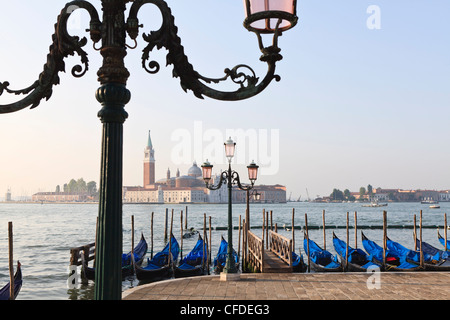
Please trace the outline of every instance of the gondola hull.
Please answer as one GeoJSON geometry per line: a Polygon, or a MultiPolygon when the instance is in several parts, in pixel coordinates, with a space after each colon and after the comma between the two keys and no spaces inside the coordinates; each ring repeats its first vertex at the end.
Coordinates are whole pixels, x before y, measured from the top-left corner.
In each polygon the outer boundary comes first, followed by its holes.
{"type": "MultiPolygon", "coordinates": [[[[22,287],[23,282],[20,262],[18,262],[17,267],[17,269],[14,276],[14,299],[17,297],[22,287]]],[[[10,300],[10,283],[7,283],[4,287],[0,289],[0,300],[10,300]]]]}
{"type": "Polygon", "coordinates": [[[208,254],[208,250],[207,245],[200,235],[198,235],[198,240],[196,244],[192,250],[188,254],[185,258],[180,261],[180,265],[174,269],[174,277],[177,278],[199,276],[208,273],[205,267],[208,254]]]}
{"type": "MultiPolygon", "coordinates": [[[[228,244],[226,240],[222,237],[218,253],[215,258],[213,262],[214,271],[216,274],[220,274],[223,270],[226,264],[226,260],[228,255],[227,248],[228,250],[228,244]]],[[[232,255],[234,259],[236,268],[238,271],[240,266],[238,256],[235,250],[233,249],[232,255]]]]}
{"type": "Polygon", "coordinates": [[[341,260],[345,271],[352,272],[367,272],[368,269],[375,269],[382,270],[381,265],[373,263],[367,254],[363,250],[359,249],[355,249],[349,246],[348,245],[348,249],[346,243],[337,237],[333,231],[333,245],[341,260]],[[346,259],[347,251],[348,250],[349,260],[346,259]]]}
{"type": "MultiPolygon", "coordinates": [[[[432,256],[431,261],[424,263],[424,267],[426,271],[450,271],[450,253],[442,250],[440,250],[431,245],[426,242],[422,242],[422,249],[425,254],[432,256]]],[[[416,239],[416,244],[417,248],[420,248],[420,240],[416,239]]]]}
{"type": "Polygon", "coordinates": [[[136,277],[138,280],[143,281],[155,281],[167,279],[171,277],[173,272],[173,267],[169,265],[168,265],[154,269],[148,269],[142,268],[138,266],[135,267],[136,277]]]}
{"type": "Polygon", "coordinates": [[[312,269],[316,272],[343,272],[342,264],[338,261],[337,257],[333,256],[329,251],[324,250],[320,247],[313,241],[309,239],[308,240],[305,235],[304,242],[304,250],[307,254],[309,263],[312,269]]]}
{"type": "Polygon", "coordinates": [[[302,255],[297,255],[294,251],[293,254],[293,261],[292,266],[294,274],[295,273],[303,273],[307,271],[307,266],[305,263],[302,255]]]}
{"type": "Polygon", "coordinates": [[[205,274],[203,267],[201,265],[199,266],[198,266],[190,268],[183,268],[182,266],[174,268],[174,277],[176,278],[191,277],[196,276],[200,276],[205,274]]]}
{"type": "Polygon", "coordinates": [[[364,249],[368,252],[371,257],[373,262],[383,267],[384,271],[391,271],[410,272],[421,271],[424,269],[417,264],[413,264],[405,261],[401,262],[399,257],[389,250],[386,250],[386,264],[383,266],[383,249],[377,244],[373,241],[369,239],[361,232],[364,249]]]}
{"type": "MultiPolygon", "coordinates": [[[[143,259],[147,251],[148,246],[146,241],[142,233],[140,242],[135,246],[134,251],[133,259],[137,265],[142,264],[143,259]]],[[[122,259],[122,267],[121,271],[122,275],[122,280],[123,280],[130,276],[134,275],[134,269],[131,260],[131,253],[123,254],[122,259]]],[[[82,273],[85,278],[89,280],[95,281],[95,268],[87,266],[87,261],[84,259],[82,259],[82,273]]]]}
{"type": "Polygon", "coordinates": [[[179,245],[177,241],[172,234],[171,240],[166,245],[163,250],[155,255],[152,260],[148,259],[147,265],[143,267],[137,265],[135,266],[136,278],[141,281],[157,281],[167,279],[172,277],[175,266],[173,262],[177,260],[179,252],[179,245]]]}

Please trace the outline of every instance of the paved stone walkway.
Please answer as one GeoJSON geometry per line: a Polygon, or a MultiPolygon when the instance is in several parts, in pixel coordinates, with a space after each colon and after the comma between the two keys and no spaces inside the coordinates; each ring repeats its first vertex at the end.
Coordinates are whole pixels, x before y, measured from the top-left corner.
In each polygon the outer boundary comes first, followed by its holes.
{"type": "Polygon", "coordinates": [[[274,274],[270,273],[260,274],[241,274],[240,279],[233,281],[220,281],[219,276],[207,276],[169,280],[138,286],[123,293],[123,300],[400,300],[450,300],[450,272],[388,272],[384,273],[306,273],[274,274]]]}

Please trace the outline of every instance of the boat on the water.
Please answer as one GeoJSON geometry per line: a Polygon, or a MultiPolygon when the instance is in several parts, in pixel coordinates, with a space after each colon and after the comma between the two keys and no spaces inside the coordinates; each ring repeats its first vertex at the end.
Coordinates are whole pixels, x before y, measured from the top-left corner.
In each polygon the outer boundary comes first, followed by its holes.
{"type": "MultiPolygon", "coordinates": [[[[17,264],[17,268],[14,277],[14,299],[17,297],[22,287],[23,282],[21,268],[21,264],[18,260],[17,264]]],[[[4,287],[0,289],[0,300],[10,300],[10,291],[11,285],[9,281],[4,287]]]]}
{"type": "Polygon", "coordinates": [[[377,268],[381,270],[382,269],[381,265],[376,263],[372,261],[371,257],[365,252],[361,249],[357,248],[357,249],[348,246],[348,265],[347,262],[347,246],[346,242],[338,238],[333,231],[333,245],[340,258],[343,265],[346,266],[347,271],[354,272],[365,272],[369,269],[377,268]]]}
{"type": "MultiPolygon", "coordinates": [[[[222,236],[221,241],[218,252],[213,262],[213,265],[215,273],[218,274],[222,272],[225,266],[227,258],[228,243],[222,236]]],[[[239,258],[235,250],[233,248],[232,255],[235,261],[236,267],[238,270],[239,266],[239,258]]]]}
{"type": "Polygon", "coordinates": [[[152,259],[148,258],[146,266],[137,265],[136,263],[135,268],[136,278],[139,280],[151,281],[155,281],[159,280],[166,279],[172,276],[175,263],[178,258],[179,250],[179,245],[175,237],[172,234],[170,241],[166,245],[163,250],[157,253],[152,259]]]}
{"type": "Polygon", "coordinates": [[[321,248],[318,244],[304,235],[304,251],[305,251],[312,269],[317,272],[338,272],[343,271],[343,268],[337,257],[333,255],[328,251],[321,248]]]}
{"type": "MultiPolygon", "coordinates": [[[[122,279],[123,279],[134,274],[134,269],[133,265],[139,265],[141,264],[146,253],[148,249],[148,245],[144,236],[141,233],[141,238],[138,244],[134,247],[133,252],[133,257],[131,251],[126,254],[122,254],[122,270],[121,268],[122,275],[122,279]]],[[[95,267],[89,267],[86,260],[82,258],[82,271],[85,277],[90,280],[95,280],[95,267]]]]}
{"type": "MultiPolygon", "coordinates": [[[[430,271],[450,271],[450,252],[441,250],[438,249],[426,242],[422,241],[422,251],[427,255],[432,257],[430,261],[424,264],[425,270],[430,271]]],[[[416,244],[417,248],[420,248],[420,240],[416,238],[416,244]]]]}
{"type": "MultiPolygon", "coordinates": [[[[385,258],[386,263],[383,270],[388,271],[416,271],[423,270],[419,265],[411,263],[400,257],[397,253],[390,250],[386,247],[385,258]]],[[[366,251],[371,257],[373,262],[379,265],[383,266],[383,248],[373,241],[367,238],[363,232],[361,232],[363,246],[366,251]]]]}
{"type": "Polygon", "coordinates": [[[383,207],[389,205],[386,203],[380,203],[376,202],[372,202],[369,204],[365,204],[361,206],[364,207],[383,207]]]}
{"type": "Polygon", "coordinates": [[[199,234],[198,239],[196,244],[186,257],[181,260],[179,264],[174,270],[174,277],[176,278],[196,276],[202,275],[207,273],[206,264],[207,266],[208,252],[207,244],[199,234]]]}

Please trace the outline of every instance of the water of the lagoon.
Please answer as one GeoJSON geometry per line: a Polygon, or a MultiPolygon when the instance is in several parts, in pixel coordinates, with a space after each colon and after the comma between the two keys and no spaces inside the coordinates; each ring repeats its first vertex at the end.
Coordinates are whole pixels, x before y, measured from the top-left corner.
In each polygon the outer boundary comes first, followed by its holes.
{"type": "MultiPolygon", "coordinates": [[[[9,281],[8,260],[8,221],[12,221],[14,228],[14,261],[21,261],[24,283],[18,299],[26,300],[39,299],[43,300],[92,299],[95,284],[80,285],[75,289],[68,289],[67,283],[70,254],[70,248],[94,242],[96,219],[98,208],[97,204],[16,204],[0,203],[0,233],[0,288],[9,281]]],[[[354,223],[354,211],[358,213],[358,226],[382,226],[382,210],[388,211],[388,225],[413,225],[413,215],[417,214],[417,225],[419,221],[419,212],[423,209],[423,225],[444,226],[444,213],[450,212],[450,203],[440,203],[440,209],[430,209],[428,205],[417,203],[391,203],[386,207],[367,208],[358,203],[320,203],[291,202],[284,204],[251,204],[251,226],[261,226],[263,209],[273,212],[273,222],[278,224],[280,230],[283,225],[291,226],[292,209],[295,208],[295,226],[304,226],[307,212],[309,226],[322,226],[322,211],[326,210],[326,226],[346,226],[346,213],[350,211],[350,226],[354,223]]],[[[163,248],[165,209],[174,210],[173,230],[176,237],[180,240],[180,210],[185,211],[186,205],[149,205],[125,204],[123,208],[123,231],[124,251],[130,251],[131,243],[131,216],[134,215],[135,225],[136,243],[143,232],[150,246],[150,214],[154,211],[154,252],[163,248]]],[[[189,204],[188,209],[188,226],[200,230],[203,226],[203,213],[211,217],[213,227],[227,227],[227,204],[189,204]]],[[[388,234],[390,238],[412,248],[413,244],[412,229],[389,229],[388,234]]],[[[442,247],[438,241],[436,228],[423,229],[423,240],[441,249],[442,247]]],[[[212,230],[212,252],[214,256],[217,251],[222,234],[227,239],[227,230],[212,230]]],[[[327,248],[334,253],[332,246],[332,231],[344,240],[346,236],[346,229],[327,229],[327,248]]],[[[239,214],[244,218],[245,205],[237,204],[233,206],[233,226],[239,225],[239,214]]],[[[382,229],[367,229],[363,232],[370,238],[381,244],[382,229]]],[[[324,244],[322,230],[315,229],[310,231],[310,236],[320,245],[324,244]]],[[[295,229],[295,249],[297,253],[302,245],[303,231],[295,229]]],[[[195,244],[197,236],[183,240],[183,250],[186,254],[195,244]]],[[[138,280],[125,280],[123,284],[123,290],[139,285],[138,280]]],[[[238,231],[234,230],[233,246],[237,251],[238,231]]],[[[350,245],[354,245],[354,234],[350,230],[350,245]]],[[[281,230],[282,233],[290,238],[293,232],[281,230]]],[[[259,235],[262,229],[254,229],[253,232],[259,235]]]]}

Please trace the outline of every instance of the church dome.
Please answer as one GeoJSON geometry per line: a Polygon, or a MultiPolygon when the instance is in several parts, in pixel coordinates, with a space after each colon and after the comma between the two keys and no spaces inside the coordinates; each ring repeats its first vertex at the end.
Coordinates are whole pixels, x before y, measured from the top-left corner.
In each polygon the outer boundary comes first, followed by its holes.
{"type": "Polygon", "coordinates": [[[196,162],[194,162],[192,167],[188,170],[188,176],[195,177],[195,178],[203,176],[202,175],[202,170],[198,167],[196,162]]]}

